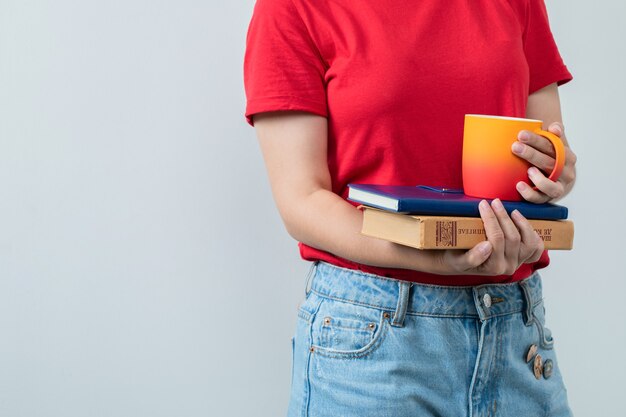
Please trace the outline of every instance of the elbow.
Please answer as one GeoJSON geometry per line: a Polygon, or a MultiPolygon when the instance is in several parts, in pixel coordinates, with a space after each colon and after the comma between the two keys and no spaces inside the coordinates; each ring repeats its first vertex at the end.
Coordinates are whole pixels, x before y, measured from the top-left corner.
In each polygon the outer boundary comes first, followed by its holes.
{"type": "Polygon", "coordinates": [[[302,237],[302,215],[295,202],[289,201],[277,201],[277,207],[283,224],[285,229],[290,236],[297,241],[301,241],[302,237]]]}
{"type": "Polygon", "coordinates": [[[300,231],[296,222],[295,222],[290,218],[288,218],[284,216],[282,216],[282,218],[285,229],[290,236],[294,239],[298,241],[301,241],[301,235],[300,231]]]}
{"type": "Polygon", "coordinates": [[[302,193],[286,201],[277,201],[280,215],[287,233],[294,239],[300,242],[307,243],[311,243],[312,238],[311,234],[317,229],[315,219],[320,219],[319,211],[322,210],[323,202],[323,195],[318,192],[321,190],[316,190],[309,193],[302,193]],[[322,197],[321,201],[318,197],[318,195],[322,197]]]}

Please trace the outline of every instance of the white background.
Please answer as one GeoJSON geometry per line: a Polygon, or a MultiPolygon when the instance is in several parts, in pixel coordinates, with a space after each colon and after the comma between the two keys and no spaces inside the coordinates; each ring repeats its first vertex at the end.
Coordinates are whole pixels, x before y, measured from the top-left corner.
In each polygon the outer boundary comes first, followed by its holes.
{"type": "MultiPolygon", "coordinates": [[[[93,0],[21,1],[0,0],[0,416],[284,416],[289,392],[292,336],[308,264],[299,259],[296,244],[285,232],[274,206],[254,130],[245,124],[242,66],[246,30],[253,6],[252,0],[204,1],[93,0]]],[[[578,185],[566,201],[576,225],[575,251],[552,253],[553,264],[543,272],[548,316],[573,410],[579,416],[614,416],[623,413],[626,372],[624,209],[626,140],[623,133],[626,61],[624,46],[626,2],[548,1],[553,32],[575,80],[561,89],[566,129],[570,143],[579,156],[578,185]]]]}

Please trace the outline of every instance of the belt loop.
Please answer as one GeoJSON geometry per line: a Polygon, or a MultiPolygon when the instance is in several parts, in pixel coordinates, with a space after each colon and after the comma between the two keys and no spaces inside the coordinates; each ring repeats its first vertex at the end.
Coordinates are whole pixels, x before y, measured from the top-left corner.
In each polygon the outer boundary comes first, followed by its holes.
{"type": "Polygon", "coordinates": [[[393,318],[391,325],[397,327],[404,327],[404,321],[408,307],[410,291],[412,284],[409,282],[399,281],[399,292],[397,306],[393,318]]]}
{"type": "Polygon", "coordinates": [[[306,278],[305,289],[305,295],[307,298],[311,290],[310,283],[312,277],[313,275],[314,277],[316,268],[319,262],[318,260],[314,261],[310,267],[306,278]]]}
{"type": "Polygon", "coordinates": [[[526,280],[524,280],[519,282],[519,286],[521,287],[524,297],[525,304],[523,313],[524,317],[524,322],[526,326],[530,326],[533,321],[533,303],[531,294],[530,289],[526,280]]]}

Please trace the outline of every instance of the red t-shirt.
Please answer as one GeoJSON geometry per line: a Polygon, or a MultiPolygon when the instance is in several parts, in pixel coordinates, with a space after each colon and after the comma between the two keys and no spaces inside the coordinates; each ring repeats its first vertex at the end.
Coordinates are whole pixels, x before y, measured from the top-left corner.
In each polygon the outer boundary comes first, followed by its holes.
{"type": "MultiPolygon", "coordinates": [[[[248,123],[252,124],[251,116],[257,113],[281,110],[307,111],[328,118],[328,164],[332,181],[332,191],[346,199],[348,183],[412,185],[418,184],[462,189],[461,162],[464,115],[470,113],[525,117],[528,94],[552,83],[564,84],[572,78],[561,58],[549,27],[544,0],[431,0],[409,1],[387,0],[257,0],[248,31],[244,70],[247,105],[245,113],[248,123]]],[[[444,285],[474,285],[490,282],[519,281],[550,262],[546,251],[537,263],[522,265],[514,275],[501,277],[463,276],[443,276],[402,269],[381,268],[358,264],[299,242],[301,256],[308,260],[323,260],[339,266],[411,281],[444,285]]]]}

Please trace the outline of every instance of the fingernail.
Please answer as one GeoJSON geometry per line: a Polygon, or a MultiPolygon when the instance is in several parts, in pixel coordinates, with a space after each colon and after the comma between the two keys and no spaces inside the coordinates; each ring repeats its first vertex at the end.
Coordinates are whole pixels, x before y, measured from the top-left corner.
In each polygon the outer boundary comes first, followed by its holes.
{"type": "Polygon", "coordinates": [[[527,187],[527,185],[523,182],[518,182],[516,185],[516,189],[519,191],[524,191],[527,187]]]}
{"type": "Polygon", "coordinates": [[[516,209],[511,213],[511,216],[516,218],[520,220],[521,220],[522,216],[523,217],[521,213],[516,209]]]}
{"type": "Polygon", "coordinates": [[[500,199],[494,199],[492,202],[492,207],[493,207],[498,210],[502,210],[505,208],[500,200],[500,199]]]}
{"type": "Polygon", "coordinates": [[[482,210],[486,210],[487,209],[489,205],[487,201],[486,200],[482,200],[479,204],[479,208],[482,210]]]}
{"type": "Polygon", "coordinates": [[[528,170],[528,174],[532,176],[533,175],[537,175],[538,173],[538,169],[535,167],[530,167],[528,170]]]}
{"type": "Polygon", "coordinates": [[[524,145],[517,141],[513,143],[512,147],[512,151],[515,153],[520,154],[522,153],[524,149],[524,145]]]}
{"type": "Polygon", "coordinates": [[[557,135],[561,136],[563,132],[563,130],[559,124],[557,123],[555,123],[552,127],[552,128],[556,133],[557,135]]]}
{"type": "Polygon", "coordinates": [[[526,131],[521,131],[518,135],[518,139],[523,142],[525,142],[529,140],[530,136],[528,132],[526,131]]]}

